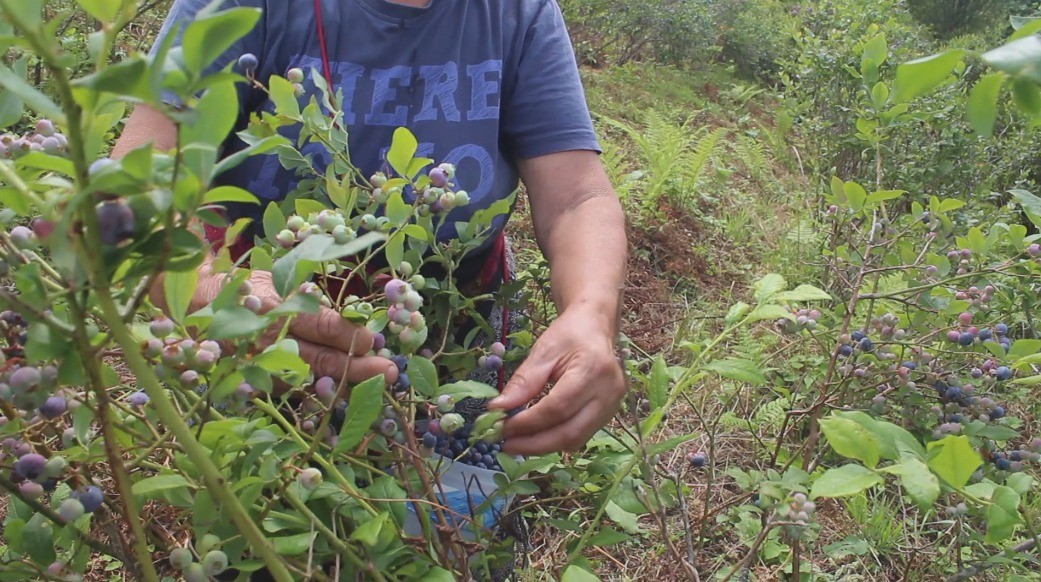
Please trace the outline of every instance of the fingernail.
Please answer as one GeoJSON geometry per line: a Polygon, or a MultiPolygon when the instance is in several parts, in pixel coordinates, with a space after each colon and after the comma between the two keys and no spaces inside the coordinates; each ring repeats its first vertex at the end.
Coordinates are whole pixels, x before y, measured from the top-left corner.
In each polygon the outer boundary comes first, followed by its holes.
{"type": "Polygon", "coordinates": [[[505,401],[506,399],[505,397],[500,395],[492,399],[488,404],[490,406],[498,406],[502,405],[505,401]]]}

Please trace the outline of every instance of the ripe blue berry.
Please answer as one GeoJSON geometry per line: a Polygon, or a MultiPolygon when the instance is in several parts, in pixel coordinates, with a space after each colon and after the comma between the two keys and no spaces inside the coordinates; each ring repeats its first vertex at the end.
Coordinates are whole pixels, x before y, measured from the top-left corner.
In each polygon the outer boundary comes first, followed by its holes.
{"type": "Polygon", "coordinates": [[[46,399],[46,401],[38,408],[40,415],[48,419],[54,419],[59,417],[67,411],[67,403],[64,397],[58,396],[53,396],[46,399]]]}
{"type": "Polygon", "coordinates": [[[963,332],[959,334],[958,343],[963,346],[970,346],[974,341],[974,337],[972,333],[967,332],[963,332]]]}
{"type": "Polygon", "coordinates": [[[238,60],[238,66],[239,70],[249,75],[253,74],[259,64],[258,58],[253,53],[244,53],[238,60]]]}
{"type": "Polygon", "coordinates": [[[149,400],[149,396],[144,391],[139,391],[130,395],[128,399],[129,404],[136,407],[142,407],[148,404],[149,400]]]}
{"type": "Polygon", "coordinates": [[[29,366],[23,366],[12,373],[8,381],[11,388],[15,393],[23,393],[28,392],[36,388],[41,383],[41,373],[37,368],[29,366]]]}
{"type": "Polygon", "coordinates": [[[838,350],[840,355],[845,356],[849,356],[853,354],[853,347],[849,345],[841,345],[838,350]]]}
{"type": "Polygon", "coordinates": [[[43,476],[45,472],[47,460],[41,455],[34,453],[28,453],[20,456],[18,460],[14,463],[14,469],[15,473],[28,480],[36,480],[43,476]]]}
{"type": "Polygon", "coordinates": [[[395,364],[399,372],[405,372],[407,368],[408,362],[408,357],[401,355],[397,355],[390,357],[391,361],[395,364]]]}
{"type": "Polygon", "coordinates": [[[874,347],[873,341],[866,337],[865,337],[860,340],[859,345],[860,349],[866,352],[870,352],[873,351],[874,347]]]}
{"type": "Polygon", "coordinates": [[[136,221],[132,210],[126,203],[120,200],[103,202],[95,208],[99,229],[99,236],[103,244],[115,246],[132,237],[136,230],[136,221]]]}
{"type": "Polygon", "coordinates": [[[102,505],[104,498],[102,491],[98,487],[90,485],[82,488],[71,495],[81,502],[86,512],[92,513],[98,509],[102,505]]]}
{"type": "Polygon", "coordinates": [[[687,459],[691,466],[696,469],[701,468],[705,466],[707,462],[707,458],[704,453],[688,453],[687,459]]]}
{"type": "Polygon", "coordinates": [[[1002,336],[1008,333],[1008,327],[1005,323],[1000,323],[994,326],[994,331],[997,335],[1002,336]]]}
{"type": "Polygon", "coordinates": [[[995,374],[997,379],[1004,381],[1009,379],[1012,375],[1010,368],[1006,366],[1001,366],[996,369],[995,374]]]}
{"type": "Polygon", "coordinates": [[[997,406],[990,411],[989,415],[992,420],[997,420],[1004,417],[1007,414],[1004,408],[1000,406],[997,406]]]}
{"type": "Polygon", "coordinates": [[[992,339],[992,330],[985,328],[978,332],[978,336],[981,341],[986,341],[992,339]]]}
{"type": "Polygon", "coordinates": [[[437,443],[437,436],[430,432],[425,432],[422,438],[422,442],[423,446],[428,448],[432,448],[436,447],[437,443]]]}
{"type": "Polygon", "coordinates": [[[1008,459],[1000,458],[995,460],[995,465],[999,470],[1006,471],[1011,468],[1011,463],[1008,459]]]}
{"type": "Polygon", "coordinates": [[[400,372],[396,383],[394,387],[394,391],[400,392],[407,391],[411,386],[411,382],[408,374],[404,372],[400,372]]]}

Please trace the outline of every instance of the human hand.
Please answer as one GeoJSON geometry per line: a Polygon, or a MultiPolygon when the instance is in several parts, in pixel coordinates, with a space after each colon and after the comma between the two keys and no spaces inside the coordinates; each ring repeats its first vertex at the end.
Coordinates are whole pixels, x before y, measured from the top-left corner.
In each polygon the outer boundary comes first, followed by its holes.
{"type": "Polygon", "coordinates": [[[626,391],[625,377],[614,350],[614,336],[604,330],[590,328],[590,321],[598,321],[602,318],[573,308],[561,315],[537,340],[528,357],[512,376],[501,395],[489,403],[490,408],[509,410],[525,405],[539,394],[548,382],[553,384],[549,394],[535,405],[507,420],[504,429],[504,452],[512,454],[542,454],[558,451],[574,451],[580,449],[596,431],[606,425],[617,411],[626,391]]]}
{"type": "MultiPolygon", "coordinates": [[[[373,347],[373,334],[364,327],[352,323],[333,310],[322,306],[317,313],[298,314],[290,321],[287,336],[297,342],[301,358],[309,364],[315,377],[329,376],[338,379],[346,377],[347,383],[357,383],[382,374],[389,385],[397,380],[398,369],[390,360],[375,356],[366,355],[373,347]]],[[[281,304],[282,300],[275,289],[270,273],[262,271],[253,271],[249,280],[252,289],[251,294],[262,300],[259,312],[266,313],[281,304]]],[[[208,304],[220,291],[223,275],[213,275],[200,283],[197,298],[208,304]]],[[[263,349],[273,344],[284,325],[284,319],[272,325],[259,339],[255,347],[263,349]]]]}

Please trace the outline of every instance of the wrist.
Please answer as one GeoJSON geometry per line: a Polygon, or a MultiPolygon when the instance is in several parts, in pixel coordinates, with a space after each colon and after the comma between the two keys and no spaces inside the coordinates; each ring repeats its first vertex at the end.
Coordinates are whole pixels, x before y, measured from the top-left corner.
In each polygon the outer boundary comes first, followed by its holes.
{"type": "Polygon", "coordinates": [[[561,317],[565,316],[569,319],[574,319],[581,323],[584,333],[588,333],[603,337],[612,347],[616,344],[619,330],[619,301],[590,299],[569,303],[560,313],[561,317]]]}

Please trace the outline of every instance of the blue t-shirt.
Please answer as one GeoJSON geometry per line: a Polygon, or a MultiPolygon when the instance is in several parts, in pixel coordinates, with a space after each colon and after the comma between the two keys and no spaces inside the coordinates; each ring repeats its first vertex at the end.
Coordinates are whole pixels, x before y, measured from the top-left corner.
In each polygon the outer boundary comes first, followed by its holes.
{"type": "MultiPolygon", "coordinates": [[[[456,187],[468,191],[473,203],[452,213],[451,220],[466,220],[473,211],[509,195],[518,185],[517,160],[568,150],[599,150],[567,31],[555,0],[432,0],[425,9],[378,0],[322,0],[322,13],[334,88],[342,90],[352,160],[366,175],[387,169],[384,156],[396,127],[409,127],[420,143],[417,155],[457,165],[456,187]]],[[[311,0],[225,0],[222,7],[246,6],[262,8],[263,14],[256,28],[223,55],[213,67],[222,68],[246,52],[259,57],[258,79],[263,80],[297,66],[308,72],[302,104],[316,91],[309,70],[323,71],[314,5],[311,0]]],[[[264,201],[282,199],[299,179],[281,167],[276,155],[254,157],[219,178],[220,183],[243,187],[264,201]]],[[[206,0],[176,0],[159,39],[210,3],[206,0]]],[[[240,129],[251,111],[274,109],[264,92],[244,87],[240,89],[242,108],[240,129]]],[[[304,153],[313,155],[318,169],[323,171],[329,156],[318,145],[304,147],[304,153]]],[[[245,206],[228,208],[232,218],[244,216],[259,218],[262,208],[245,206]]],[[[233,134],[224,146],[227,154],[245,147],[233,134]]]]}

